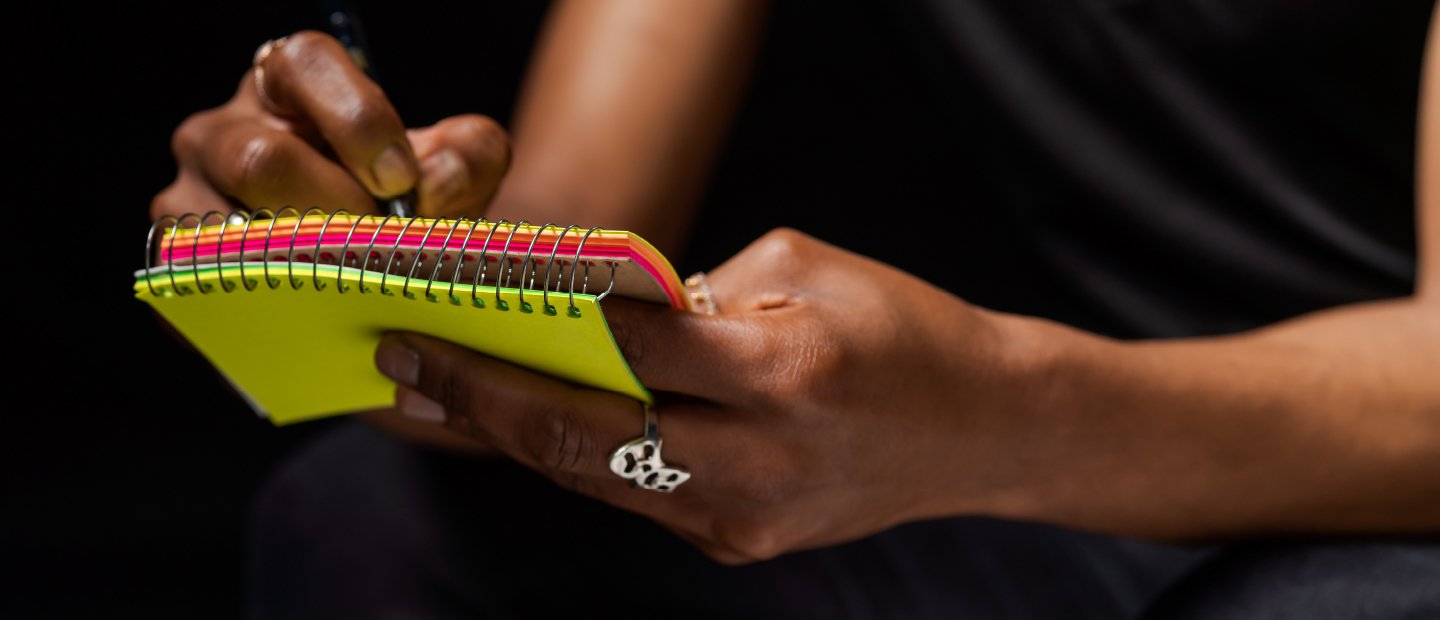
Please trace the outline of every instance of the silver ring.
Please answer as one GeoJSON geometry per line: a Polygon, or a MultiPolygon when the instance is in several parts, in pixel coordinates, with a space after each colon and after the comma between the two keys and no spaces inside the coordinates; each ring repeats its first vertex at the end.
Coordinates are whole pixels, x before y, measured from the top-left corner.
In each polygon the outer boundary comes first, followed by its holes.
{"type": "Polygon", "coordinates": [[[609,464],[611,471],[622,478],[632,481],[634,488],[666,493],[672,492],[691,478],[691,474],[683,468],[665,464],[661,455],[663,443],[658,434],[658,420],[652,405],[644,404],[645,424],[644,435],[622,445],[613,452],[609,464]]]}

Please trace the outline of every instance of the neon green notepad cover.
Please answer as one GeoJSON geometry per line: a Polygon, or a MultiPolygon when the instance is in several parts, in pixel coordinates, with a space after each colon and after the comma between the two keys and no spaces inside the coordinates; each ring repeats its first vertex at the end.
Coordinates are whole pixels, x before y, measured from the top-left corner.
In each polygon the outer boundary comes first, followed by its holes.
{"type": "Polygon", "coordinates": [[[244,394],[258,413],[281,425],[325,416],[394,406],[394,384],[376,370],[372,356],[383,332],[406,331],[430,335],[539,372],[587,386],[612,391],[650,402],[651,396],[633,374],[614,341],[594,295],[574,295],[575,313],[570,310],[570,295],[552,293],[548,299],[555,312],[547,314],[537,291],[523,293],[532,311],[522,311],[518,291],[506,288],[499,293],[509,310],[496,309],[494,287],[480,287],[474,291],[485,307],[474,306],[469,285],[454,285],[455,304],[450,297],[450,282],[435,283],[427,300],[424,280],[409,280],[408,295],[402,292],[403,280],[391,279],[382,295],[377,273],[365,274],[366,294],[359,291],[360,272],[348,267],[342,271],[347,293],[337,292],[335,265],[318,265],[316,274],[323,288],[315,289],[309,265],[294,272],[294,288],[287,282],[286,263],[270,263],[270,279],[277,287],[266,286],[260,263],[246,263],[245,275],[255,283],[253,290],[242,288],[237,264],[193,270],[177,266],[174,271],[175,288],[164,268],[136,278],[135,295],[155,308],[244,394]],[[231,292],[222,291],[221,277],[230,284],[231,292]],[[202,295],[196,285],[197,274],[200,286],[211,291],[202,295]]]}

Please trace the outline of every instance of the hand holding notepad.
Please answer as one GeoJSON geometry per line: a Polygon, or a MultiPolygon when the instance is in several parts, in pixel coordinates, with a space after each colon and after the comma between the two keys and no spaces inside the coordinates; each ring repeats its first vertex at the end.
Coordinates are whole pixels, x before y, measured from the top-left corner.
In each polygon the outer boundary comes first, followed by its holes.
{"type": "Polygon", "coordinates": [[[399,330],[431,335],[555,377],[649,401],[649,393],[634,376],[610,334],[599,303],[609,293],[686,309],[687,299],[679,278],[664,257],[641,238],[628,232],[517,223],[326,214],[314,208],[302,215],[231,222],[219,214],[160,219],[152,231],[147,253],[156,263],[136,273],[135,296],[151,305],[215,365],[260,414],[279,424],[393,405],[393,385],[376,371],[371,357],[382,333],[399,330]]]}

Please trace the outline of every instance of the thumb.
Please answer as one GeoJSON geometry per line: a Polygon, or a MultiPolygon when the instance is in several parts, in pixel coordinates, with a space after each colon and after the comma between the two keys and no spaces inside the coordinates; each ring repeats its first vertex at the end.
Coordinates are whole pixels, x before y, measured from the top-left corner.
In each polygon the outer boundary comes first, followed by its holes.
{"type": "Polygon", "coordinates": [[[509,165],[510,149],[507,133],[494,120],[481,115],[467,114],[447,118],[429,127],[409,130],[408,137],[419,162],[421,176],[417,189],[419,201],[417,210],[421,215],[431,217],[479,217],[494,194],[509,165]]]}

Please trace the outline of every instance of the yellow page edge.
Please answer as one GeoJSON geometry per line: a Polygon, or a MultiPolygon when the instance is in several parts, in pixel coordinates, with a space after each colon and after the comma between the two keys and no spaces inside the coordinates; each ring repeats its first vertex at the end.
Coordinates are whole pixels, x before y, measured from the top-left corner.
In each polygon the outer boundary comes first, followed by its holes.
{"type": "MultiPolygon", "coordinates": [[[[241,283],[241,262],[227,262],[218,264],[210,263],[199,266],[159,266],[133,272],[136,279],[133,288],[137,299],[159,296],[169,297],[177,295],[173,290],[178,287],[181,296],[202,294],[243,294],[246,290],[241,283]],[[196,278],[209,293],[196,292],[196,278]],[[231,287],[227,293],[219,282],[225,282],[231,287]]],[[[285,286],[286,277],[293,278],[295,288],[313,287],[315,280],[319,279],[322,289],[335,285],[338,269],[340,280],[352,286],[346,294],[372,294],[379,291],[381,279],[375,272],[326,264],[317,264],[293,270],[288,262],[270,262],[269,277],[272,287],[285,286]],[[360,293],[358,289],[362,275],[370,293],[360,293]]],[[[430,290],[432,297],[444,293],[462,300],[473,291],[482,301],[493,302],[497,287],[479,286],[458,282],[453,285],[448,281],[435,281],[430,290]]],[[[407,290],[405,277],[396,276],[386,279],[385,288],[391,296],[398,290],[412,298],[424,293],[429,280],[410,278],[407,290]]],[[[269,413],[221,368],[211,365],[227,381],[260,418],[269,418],[269,413]]],[[[264,286],[266,263],[246,261],[244,265],[244,275],[251,287],[264,286]]],[[[654,396],[635,375],[627,360],[624,369],[636,388],[636,394],[625,394],[632,397],[643,396],[640,400],[653,405],[654,396]]],[[[604,316],[596,294],[575,293],[573,297],[594,302],[609,341],[619,352],[619,348],[604,316]]],[[[513,295],[521,299],[520,289],[499,287],[501,298],[513,295]]],[[[526,305],[533,307],[529,300],[539,295],[543,303],[545,296],[531,289],[525,289],[526,305]]],[[[549,293],[566,303],[571,292],[549,293]]],[[[559,304],[550,304],[556,313],[560,312],[559,304]]]]}

